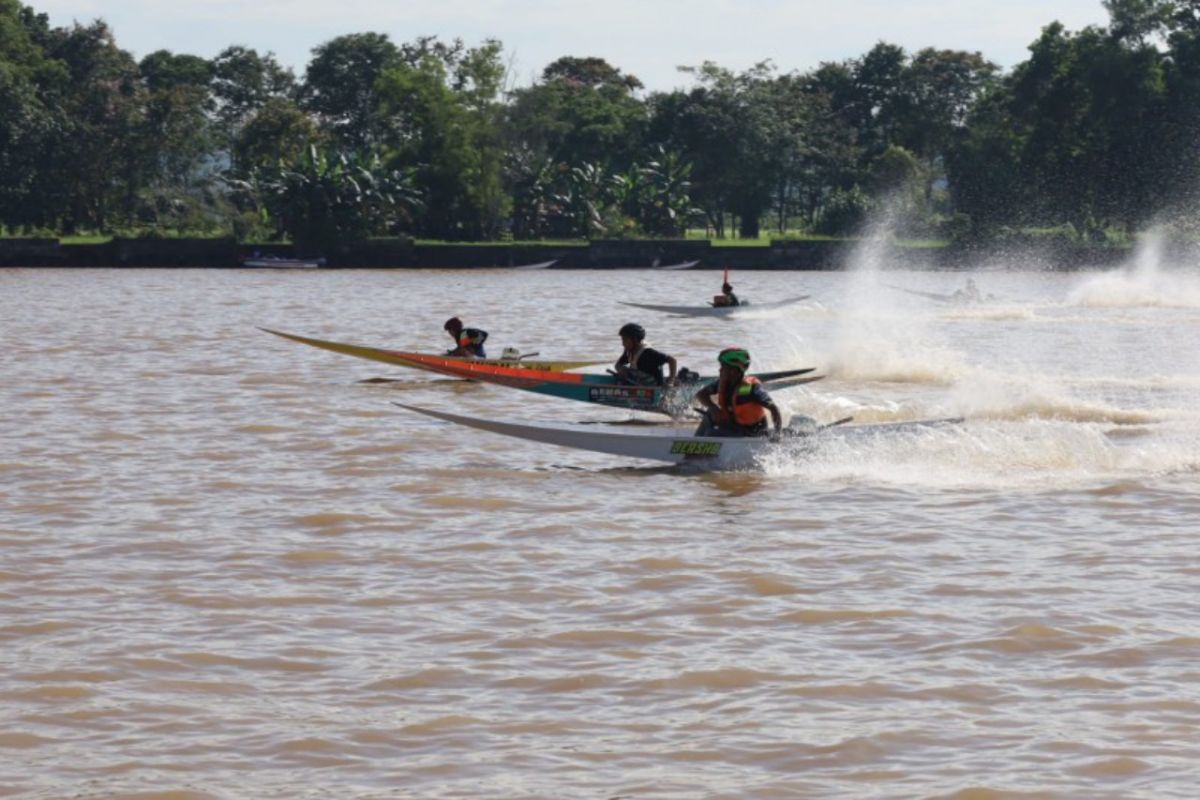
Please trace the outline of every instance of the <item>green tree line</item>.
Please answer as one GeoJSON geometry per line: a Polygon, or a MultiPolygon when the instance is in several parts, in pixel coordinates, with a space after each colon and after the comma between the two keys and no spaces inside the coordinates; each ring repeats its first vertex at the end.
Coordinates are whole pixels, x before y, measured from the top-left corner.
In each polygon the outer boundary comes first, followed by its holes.
{"type": "Polygon", "coordinates": [[[679,235],[698,227],[716,236],[758,237],[765,231],[849,235],[873,212],[886,208],[909,236],[984,238],[1061,225],[1090,238],[1127,234],[1167,214],[1186,218],[1200,181],[1200,0],[1106,0],[1110,23],[1073,32],[1052,22],[1030,43],[1028,59],[1006,72],[977,52],[927,48],[913,53],[883,41],[861,56],[784,74],[767,61],[741,72],[710,63],[685,68],[690,88],[648,93],[637,78],[598,58],[565,56],[547,65],[532,86],[511,86],[502,43],[491,39],[473,47],[428,36],[399,44],[380,32],[340,36],[315,47],[302,76],[252,48],[231,45],[212,59],[160,50],[136,61],[103,21],[61,28],[18,0],[0,0],[0,226],[10,233],[122,232],[232,234],[245,239],[288,238],[311,248],[370,236],[407,235],[434,239],[477,240],[679,235]]]}

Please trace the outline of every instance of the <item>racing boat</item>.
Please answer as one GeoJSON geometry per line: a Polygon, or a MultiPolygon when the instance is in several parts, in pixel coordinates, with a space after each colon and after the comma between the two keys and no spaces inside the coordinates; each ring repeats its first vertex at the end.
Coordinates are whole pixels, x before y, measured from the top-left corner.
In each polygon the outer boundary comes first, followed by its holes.
{"type": "Polygon", "coordinates": [[[517,355],[509,358],[491,359],[477,359],[423,354],[412,352],[388,350],[366,346],[334,342],[301,336],[265,328],[259,328],[265,332],[314,347],[378,362],[438,372],[433,366],[444,364],[465,364],[498,366],[556,373],[605,362],[580,360],[570,361],[533,360],[526,356],[517,355]]]}
{"type": "Polygon", "coordinates": [[[622,305],[679,316],[693,316],[697,317],[710,316],[728,316],[743,311],[755,311],[776,309],[804,301],[811,295],[802,295],[770,303],[754,304],[744,300],[737,306],[683,306],[648,304],[637,303],[620,301],[622,305]]]}
{"type": "Polygon", "coordinates": [[[700,263],[699,260],[693,260],[674,264],[662,265],[652,265],[650,269],[661,270],[676,271],[690,269],[700,263]]]}
{"type": "Polygon", "coordinates": [[[916,290],[890,284],[883,284],[885,287],[944,304],[964,306],[977,304],[983,302],[992,302],[996,299],[994,295],[982,296],[972,295],[961,289],[951,293],[941,293],[916,290]]]}
{"type": "MultiPolygon", "coordinates": [[[[555,372],[509,366],[425,356],[418,356],[423,368],[445,375],[505,386],[544,395],[631,410],[661,413],[676,418],[688,415],[695,394],[703,384],[716,380],[714,376],[706,378],[690,372],[674,386],[640,385],[622,384],[614,374],[555,372]]],[[[755,375],[768,391],[785,389],[819,380],[823,377],[810,375],[816,368],[802,368],[775,372],[759,373],[755,375]]]]}
{"type": "Polygon", "coordinates": [[[843,420],[822,427],[805,417],[798,426],[790,426],[778,440],[766,437],[719,437],[695,436],[691,428],[656,429],[647,431],[612,431],[567,424],[524,424],[470,417],[395,402],[398,407],[450,423],[525,440],[634,458],[677,464],[693,464],[703,469],[742,469],[754,467],[763,455],[782,448],[784,452],[805,452],[818,445],[823,437],[864,437],[922,429],[962,422],[961,418],[850,426],[842,427],[843,420]]]}
{"type": "Polygon", "coordinates": [[[515,266],[511,269],[525,271],[546,269],[557,263],[557,259],[549,261],[515,266]]]}

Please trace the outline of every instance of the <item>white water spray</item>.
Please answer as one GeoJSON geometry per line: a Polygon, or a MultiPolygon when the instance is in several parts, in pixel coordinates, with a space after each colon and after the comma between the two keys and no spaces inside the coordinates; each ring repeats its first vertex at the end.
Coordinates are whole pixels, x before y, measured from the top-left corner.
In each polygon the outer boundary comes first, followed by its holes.
{"type": "Polygon", "coordinates": [[[1120,269],[1084,279],[1068,296],[1067,304],[1095,308],[1123,308],[1148,307],[1171,308],[1200,308],[1200,279],[1196,275],[1167,270],[1165,266],[1166,234],[1160,227],[1147,232],[1138,244],[1129,263],[1120,269]]]}

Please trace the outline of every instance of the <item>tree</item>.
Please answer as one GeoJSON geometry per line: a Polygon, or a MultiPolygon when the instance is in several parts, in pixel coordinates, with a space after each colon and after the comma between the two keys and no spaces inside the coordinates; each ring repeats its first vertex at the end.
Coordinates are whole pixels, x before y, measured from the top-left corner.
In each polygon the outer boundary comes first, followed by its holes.
{"type": "Polygon", "coordinates": [[[211,88],[217,108],[218,127],[227,146],[238,134],[243,124],[273,100],[292,99],[297,92],[293,73],[279,64],[272,53],[261,55],[255,50],[237,46],[224,48],[211,62],[211,88]]]}
{"type": "Polygon", "coordinates": [[[50,35],[47,16],[38,15],[14,0],[0,0],[0,177],[0,224],[31,226],[45,226],[52,222],[39,190],[46,165],[46,152],[62,123],[62,112],[45,100],[61,87],[65,87],[69,79],[63,65],[45,56],[43,45],[50,35]]]}
{"type": "Polygon", "coordinates": [[[369,148],[379,140],[379,132],[376,127],[378,101],[375,86],[385,73],[398,67],[403,63],[400,52],[385,34],[363,33],[337,37],[315,48],[300,90],[301,106],[317,115],[322,124],[341,145],[353,150],[369,148]]]}
{"type": "Polygon", "coordinates": [[[68,232],[81,228],[105,231],[130,218],[136,205],[137,154],[128,144],[134,140],[141,110],[142,90],[136,64],[128,52],[118,48],[107,25],[98,21],[89,25],[51,31],[46,54],[62,62],[69,77],[66,85],[54,87],[51,95],[63,113],[63,125],[44,149],[39,170],[46,216],[61,219],[63,229],[68,232]]]}
{"type": "Polygon", "coordinates": [[[415,65],[402,64],[386,72],[377,85],[379,106],[377,124],[383,135],[390,165],[413,168],[415,180],[426,202],[420,232],[436,238],[480,238],[497,236],[511,204],[503,185],[504,159],[498,131],[499,110],[497,99],[502,72],[500,43],[491,41],[456,56],[451,74],[446,60],[431,52],[415,65]]]}
{"type": "Polygon", "coordinates": [[[232,175],[246,177],[256,169],[273,165],[279,162],[292,163],[299,161],[310,144],[317,144],[319,148],[326,144],[313,119],[298,107],[294,101],[279,96],[267,100],[263,106],[246,119],[232,142],[232,175]]]}
{"type": "Polygon", "coordinates": [[[778,117],[773,107],[772,66],[765,62],[744,73],[734,73],[711,63],[685,70],[696,76],[701,85],[686,93],[679,92],[653,97],[654,119],[651,125],[651,137],[677,151],[694,164],[692,175],[692,196],[720,236],[724,234],[727,214],[732,213],[739,222],[739,235],[749,238],[758,237],[762,215],[771,205],[774,177],[782,156],[772,143],[778,141],[778,117]]]}
{"type": "Polygon", "coordinates": [[[419,204],[419,194],[414,190],[410,175],[386,168],[378,158],[362,158],[332,149],[323,150],[312,144],[298,162],[258,169],[250,182],[233,181],[235,189],[256,195],[282,235],[289,235],[302,252],[322,253],[341,244],[359,241],[372,234],[396,232],[419,204]]]}
{"type": "Polygon", "coordinates": [[[639,149],[646,120],[646,108],[633,94],[641,84],[635,77],[627,75],[598,58],[562,58],[546,67],[537,85],[514,91],[508,115],[510,146],[527,148],[544,155],[555,162],[564,164],[603,163],[614,169],[624,169],[633,161],[639,149]]]}

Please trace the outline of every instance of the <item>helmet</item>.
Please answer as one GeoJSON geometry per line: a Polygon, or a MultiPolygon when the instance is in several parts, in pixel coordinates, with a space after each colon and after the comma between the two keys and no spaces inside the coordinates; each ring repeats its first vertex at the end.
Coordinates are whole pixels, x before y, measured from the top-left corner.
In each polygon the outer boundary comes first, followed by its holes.
{"type": "Polygon", "coordinates": [[[463,322],[457,317],[452,317],[444,323],[444,330],[449,331],[457,331],[463,329],[463,322]]]}
{"type": "Polygon", "coordinates": [[[737,347],[723,349],[718,355],[718,362],[723,365],[728,365],[743,370],[743,371],[750,366],[750,354],[746,349],[737,347]]]}
{"type": "Polygon", "coordinates": [[[630,338],[638,342],[643,341],[645,337],[645,331],[643,327],[635,323],[627,323],[620,328],[618,336],[630,338]]]}
{"type": "Polygon", "coordinates": [[[731,292],[733,287],[727,282],[722,285],[722,291],[728,293],[726,292],[731,292]]]}

